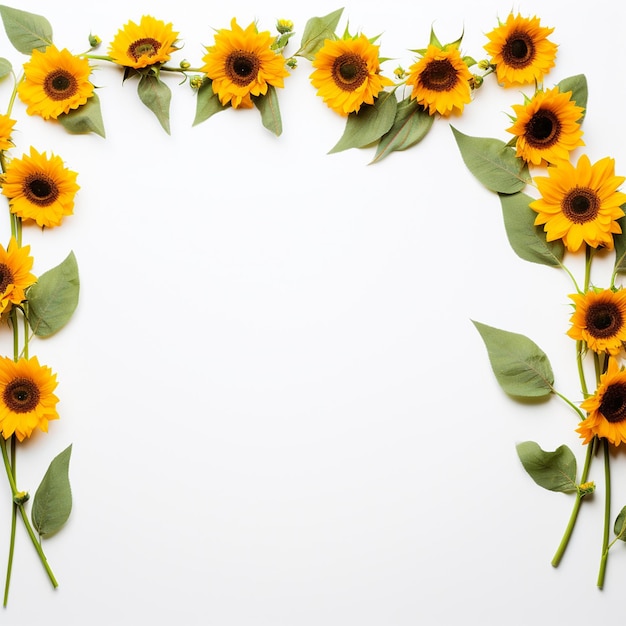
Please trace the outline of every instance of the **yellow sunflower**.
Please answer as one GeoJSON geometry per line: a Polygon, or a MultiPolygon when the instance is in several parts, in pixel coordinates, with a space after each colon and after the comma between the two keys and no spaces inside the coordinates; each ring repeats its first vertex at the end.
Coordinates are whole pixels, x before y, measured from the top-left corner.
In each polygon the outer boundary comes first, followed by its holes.
{"type": "Polygon", "coordinates": [[[25,300],[25,290],[38,280],[30,271],[33,265],[33,258],[29,255],[30,246],[19,247],[16,240],[12,237],[6,250],[0,243],[0,313],[7,311],[14,304],[19,304],[25,300]]]}
{"type": "Polygon", "coordinates": [[[44,153],[40,154],[31,146],[30,155],[24,154],[22,159],[12,159],[7,166],[2,185],[2,193],[9,198],[10,211],[25,220],[34,220],[40,227],[52,227],[60,225],[63,217],[73,213],[74,197],[79,188],[76,183],[77,173],[65,168],[62,159],[54,154],[49,158],[44,153]]]}
{"type": "Polygon", "coordinates": [[[56,408],[58,398],[53,392],[57,386],[56,376],[49,367],[40,365],[36,356],[29,359],[21,358],[16,362],[8,357],[0,357],[0,428],[3,436],[6,440],[14,434],[20,442],[31,435],[36,428],[48,432],[48,422],[59,418],[56,408]]]}
{"type": "Polygon", "coordinates": [[[606,439],[615,446],[626,441],[626,370],[620,368],[616,359],[610,356],[606,373],[601,376],[599,385],[594,395],[585,400],[580,408],[588,412],[587,418],[581,422],[576,430],[584,440],[584,444],[589,443],[595,436],[606,439]]]}
{"type": "Polygon", "coordinates": [[[506,130],[516,136],[516,155],[533,165],[550,164],[569,159],[569,153],[577,147],[584,145],[580,123],[584,110],[571,99],[571,92],[563,93],[556,87],[547,91],[539,91],[525,104],[512,106],[517,115],[512,127],[506,130]]]}
{"type": "Polygon", "coordinates": [[[491,63],[495,65],[497,80],[506,87],[522,84],[541,82],[543,76],[549,72],[554,65],[557,51],[557,45],[546,39],[555,29],[540,26],[540,21],[537,17],[525,18],[520,15],[515,16],[511,13],[505,22],[486,35],[490,42],[483,47],[491,57],[491,63]]]}
{"type": "Polygon", "coordinates": [[[318,90],[317,95],[321,96],[327,105],[341,115],[358,112],[362,104],[373,104],[375,99],[385,86],[394,85],[392,80],[380,75],[379,46],[374,45],[362,34],[356,38],[334,40],[326,39],[323,46],[316,54],[312,64],[316,69],[310,76],[312,85],[318,90]]]}
{"type": "Polygon", "coordinates": [[[21,99],[27,106],[27,113],[31,115],[39,115],[45,119],[55,119],[62,114],[66,114],[71,110],[85,104],[93,94],[93,86],[89,80],[91,68],[87,59],[72,55],[67,49],[59,50],[53,45],[46,47],[44,52],[33,50],[30,61],[24,64],[24,78],[17,87],[17,91],[21,99]]]}
{"type": "Polygon", "coordinates": [[[413,86],[411,97],[428,110],[430,115],[437,113],[445,116],[454,113],[461,113],[465,105],[471,101],[471,90],[470,83],[472,76],[458,49],[454,47],[443,49],[431,44],[421,58],[409,68],[409,76],[406,83],[413,86]]]}
{"type": "Polygon", "coordinates": [[[584,341],[589,349],[597,353],[607,353],[614,356],[618,354],[626,341],[626,290],[622,289],[615,291],[607,289],[605,290],[591,290],[584,294],[574,294],[569,296],[575,303],[575,311],[570,320],[573,326],[566,332],[572,339],[584,341]]]}
{"type": "Polygon", "coordinates": [[[113,62],[123,66],[139,69],[168,61],[172,52],[178,49],[175,45],[179,32],[174,32],[171,23],[166,23],[151,16],[143,15],[138,25],[131,20],[119,30],[110,45],[108,53],[113,62]]]}
{"type": "Polygon", "coordinates": [[[8,116],[0,113],[0,151],[9,149],[13,147],[13,143],[11,137],[12,132],[16,121],[12,119],[8,116]]]}
{"type": "Polygon", "coordinates": [[[207,53],[203,58],[204,65],[202,70],[212,82],[213,92],[217,94],[222,105],[231,104],[233,108],[249,108],[253,106],[251,96],[265,95],[269,85],[283,88],[283,80],[288,74],[283,56],[273,51],[270,47],[274,40],[269,31],[258,32],[253,22],[244,31],[233,18],[231,22],[231,30],[221,29],[215,34],[215,45],[206,48],[207,53]]]}
{"type": "Polygon", "coordinates": [[[622,233],[617,220],[625,215],[621,207],[626,201],[626,194],[616,191],[626,178],[614,175],[614,160],[608,156],[592,165],[587,155],[581,155],[576,166],[567,160],[547,169],[548,177],[535,177],[535,182],[542,197],[530,203],[530,208],[538,213],[534,225],[544,225],[547,241],[562,239],[564,244],[569,251],[576,252],[584,242],[591,247],[603,246],[609,249],[613,248],[613,234],[622,233]]]}

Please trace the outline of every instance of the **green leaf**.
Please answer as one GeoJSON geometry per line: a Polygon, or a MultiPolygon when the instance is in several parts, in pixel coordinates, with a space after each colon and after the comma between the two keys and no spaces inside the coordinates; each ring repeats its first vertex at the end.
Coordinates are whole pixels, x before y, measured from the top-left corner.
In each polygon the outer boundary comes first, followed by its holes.
{"type": "Polygon", "coordinates": [[[581,117],[581,121],[583,119],[586,111],[588,96],[588,86],[586,78],[584,74],[580,74],[563,79],[558,84],[560,92],[565,92],[572,91],[571,99],[575,101],[576,105],[585,108],[581,117]]]}
{"type": "Polygon", "coordinates": [[[216,113],[223,111],[226,107],[222,105],[217,94],[214,93],[212,89],[212,81],[206,77],[198,90],[197,96],[196,111],[195,118],[192,125],[194,126],[206,120],[216,113]]]}
{"type": "MultiPolygon", "coordinates": [[[[622,232],[618,234],[614,235],[615,261],[614,272],[618,274],[626,273],[626,217],[623,217],[616,221],[620,225],[622,232]]],[[[626,211],[626,204],[621,206],[622,210],[626,211]]]]}
{"type": "Polygon", "coordinates": [[[511,194],[522,190],[531,180],[527,165],[522,158],[516,157],[514,148],[497,139],[467,136],[451,126],[454,135],[461,153],[463,160],[470,171],[478,180],[490,190],[500,193],[511,194]]]}
{"type": "Polygon", "coordinates": [[[526,194],[519,192],[511,195],[500,194],[500,198],[505,227],[508,239],[515,253],[524,260],[553,267],[561,266],[565,251],[562,240],[547,242],[545,234],[542,227],[533,225],[538,214],[528,206],[534,199],[526,194]]]}
{"type": "Polygon", "coordinates": [[[0,79],[4,78],[5,77],[10,74],[12,70],[12,67],[11,62],[4,58],[0,58],[0,79]]]}
{"type": "Polygon", "coordinates": [[[614,527],[614,531],[616,538],[622,541],[626,541],[626,506],[622,508],[615,521],[614,527]]]}
{"type": "Polygon", "coordinates": [[[337,26],[343,11],[343,7],[323,17],[314,17],[309,19],[305,26],[299,50],[293,56],[300,56],[312,61],[318,51],[323,46],[325,39],[334,39],[337,26]]]}
{"type": "Polygon", "coordinates": [[[492,369],[501,388],[507,393],[513,396],[525,398],[539,398],[548,396],[553,390],[554,377],[550,363],[545,353],[533,342],[523,335],[506,331],[473,321],[486,346],[492,369]]]}
{"type": "Polygon", "coordinates": [[[47,19],[42,16],[2,5],[0,5],[0,14],[8,37],[13,46],[20,52],[24,54],[31,55],[33,50],[36,49],[42,52],[53,43],[53,35],[52,28],[47,19]]]}
{"type": "Polygon", "coordinates": [[[576,479],[577,466],[574,454],[566,445],[562,445],[552,452],[543,451],[536,442],[529,441],[520,443],[516,446],[519,458],[524,468],[537,484],[546,489],[557,492],[568,493],[576,493],[578,489],[576,479]]]}
{"type": "Polygon", "coordinates": [[[31,515],[32,523],[40,536],[47,537],[58,531],[68,519],[72,509],[72,496],[69,478],[69,465],[72,447],[71,445],[54,458],[35,493],[31,515]]]}
{"type": "Polygon", "coordinates": [[[170,134],[169,112],[171,96],[171,92],[168,86],[160,79],[158,75],[152,72],[142,73],[138,85],[138,94],[141,100],[156,116],[161,125],[166,132],[170,134]]]}
{"type": "Polygon", "coordinates": [[[371,163],[380,161],[392,152],[405,150],[416,144],[423,139],[432,127],[434,119],[430,114],[413,99],[409,97],[398,103],[394,123],[388,132],[383,135],[377,147],[376,155],[371,163]]]}
{"type": "Polygon", "coordinates": [[[94,92],[84,105],[70,111],[66,114],[59,115],[58,120],[63,127],[70,133],[81,134],[93,132],[104,138],[105,132],[102,117],[99,96],[94,92]]]}
{"type": "Polygon", "coordinates": [[[26,295],[28,302],[28,319],[30,327],[37,336],[46,337],[55,333],[67,323],[75,310],[78,303],[79,293],[79,284],[78,268],[74,252],[70,253],[62,263],[41,275],[36,283],[29,288],[26,295]]]}
{"type": "Polygon", "coordinates": [[[274,86],[268,85],[267,93],[263,96],[255,97],[252,98],[255,105],[260,112],[263,126],[279,137],[282,132],[282,124],[277,94],[274,86]]]}
{"type": "Polygon", "coordinates": [[[338,143],[330,150],[329,154],[335,153],[352,148],[361,148],[371,144],[381,138],[392,126],[395,118],[397,107],[397,100],[394,92],[384,92],[370,105],[363,105],[358,112],[349,114],[344,132],[338,143]]]}

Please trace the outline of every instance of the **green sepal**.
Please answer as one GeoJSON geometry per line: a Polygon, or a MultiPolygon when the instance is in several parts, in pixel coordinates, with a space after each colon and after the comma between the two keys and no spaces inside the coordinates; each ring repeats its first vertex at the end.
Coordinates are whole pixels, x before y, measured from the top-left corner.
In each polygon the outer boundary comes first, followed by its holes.
{"type": "Polygon", "coordinates": [[[465,65],[469,68],[477,64],[477,61],[472,57],[467,55],[462,57],[462,59],[465,65]]]}
{"type": "Polygon", "coordinates": [[[228,107],[221,104],[218,96],[212,89],[212,81],[205,77],[197,93],[196,112],[194,120],[192,125],[194,126],[206,120],[216,113],[222,111],[228,107]]]}
{"type": "Polygon", "coordinates": [[[281,50],[286,47],[290,38],[297,33],[294,31],[290,31],[282,34],[278,37],[277,37],[270,47],[273,50],[281,50]]]}
{"type": "Polygon", "coordinates": [[[487,188],[498,193],[512,194],[522,190],[525,186],[531,182],[528,167],[524,160],[516,156],[514,149],[500,140],[492,138],[475,137],[464,134],[450,125],[464,162],[472,174],[487,188]]]}
{"type": "Polygon", "coordinates": [[[36,283],[27,289],[26,295],[28,303],[28,322],[34,334],[40,337],[47,337],[57,332],[69,321],[78,304],[80,285],[77,262],[74,253],[70,253],[62,263],[41,275],[36,283]]]}
{"type": "Polygon", "coordinates": [[[260,112],[263,126],[279,137],[282,132],[282,123],[277,93],[274,86],[268,84],[268,90],[264,96],[260,96],[252,97],[252,101],[260,112]]]}
{"type": "Polygon", "coordinates": [[[171,91],[167,85],[162,81],[156,71],[151,71],[141,74],[138,86],[138,94],[140,99],[155,115],[165,131],[170,135],[170,128],[169,115],[171,96],[171,91]]]}
{"type": "Polygon", "coordinates": [[[433,27],[431,25],[431,28],[429,40],[429,44],[441,49],[443,48],[443,46],[439,40],[436,35],[433,27]]]}
{"type": "Polygon", "coordinates": [[[12,64],[8,60],[4,58],[0,58],[0,79],[4,78],[12,72],[12,64]]]}
{"type": "Polygon", "coordinates": [[[0,15],[2,19],[7,36],[12,45],[20,52],[30,56],[35,49],[43,52],[45,48],[53,44],[53,33],[52,28],[48,20],[42,16],[3,5],[0,5],[0,15]]]}
{"type": "Polygon", "coordinates": [[[551,491],[565,493],[578,493],[578,487],[576,479],[577,467],[576,458],[568,446],[562,445],[552,452],[542,450],[538,444],[532,441],[527,441],[518,444],[516,447],[519,458],[524,468],[534,481],[540,486],[551,491]]]}
{"type": "Polygon", "coordinates": [[[382,137],[378,144],[376,154],[371,163],[380,161],[392,152],[405,150],[416,144],[424,138],[432,127],[434,119],[428,112],[413,99],[409,97],[398,103],[396,114],[393,125],[382,137]]]}
{"type": "Polygon", "coordinates": [[[72,507],[72,496],[69,478],[69,465],[72,447],[71,445],[53,459],[40,484],[34,496],[31,514],[32,523],[40,536],[45,538],[57,532],[65,523],[69,517],[72,507]]]}
{"type": "Polygon", "coordinates": [[[342,8],[322,17],[314,17],[309,19],[305,26],[299,50],[293,55],[306,58],[311,61],[314,60],[316,54],[323,45],[326,39],[336,39],[335,31],[340,18],[344,9],[342,8]]]}
{"type": "Polygon", "coordinates": [[[393,125],[398,104],[394,92],[382,92],[372,105],[362,105],[359,111],[348,115],[344,133],[336,145],[330,150],[329,154],[335,153],[352,148],[361,148],[369,145],[380,139],[393,125]]]}
{"type": "MultiPolygon", "coordinates": [[[[616,224],[620,225],[622,232],[614,235],[615,262],[614,271],[617,274],[622,274],[626,273],[626,216],[624,216],[618,220],[616,224]]],[[[626,212],[626,203],[620,207],[626,212]]]]}
{"type": "Polygon", "coordinates": [[[534,199],[523,192],[519,192],[515,194],[499,194],[507,237],[512,248],[519,257],[527,261],[554,267],[561,267],[565,252],[565,248],[561,239],[548,242],[542,227],[534,224],[537,214],[529,205],[534,199]]]}
{"type": "Polygon", "coordinates": [[[583,74],[579,74],[563,79],[557,85],[561,93],[565,92],[572,91],[571,99],[579,106],[584,109],[579,121],[582,122],[586,112],[588,97],[588,86],[586,76],[583,74]]]}
{"type": "Polygon", "coordinates": [[[57,119],[62,126],[70,133],[81,134],[92,132],[97,134],[104,138],[105,132],[102,116],[99,96],[94,92],[84,105],[70,111],[66,114],[59,115],[57,119]]]}
{"type": "Polygon", "coordinates": [[[616,539],[626,542],[626,506],[622,508],[615,521],[614,528],[614,532],[616,536],[616,539]]]}
{"type": "Polygon", "coordinates": [[[477,322],[473,321],[486,346],[492,369],[499,384],[504,391],[510,395],[521,398],[545,398],[553,392],[554,377],[551,365],[545,353],[531,340],[523,335],[499,329],[477,322]]]}

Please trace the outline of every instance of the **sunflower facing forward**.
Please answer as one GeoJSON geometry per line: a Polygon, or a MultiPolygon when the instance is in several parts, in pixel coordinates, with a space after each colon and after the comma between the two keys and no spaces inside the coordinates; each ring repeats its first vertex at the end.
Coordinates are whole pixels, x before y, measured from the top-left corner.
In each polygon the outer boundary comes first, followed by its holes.
{"type": "Polygon", "coordinates": [[[12,159],[8,164],[2,183],[2,193],[9,198],[11,212],[25,220],[33,220],[41,227],[53,227],[61,224],[63,217],[73,213],[74,197],[79,188],[76,183],[77,173],[69,170],[65,167],[61,158],[53,154],[50,158],[31,147],[29,155],[24,154],[22,159],[12,159]]]}
{"type": "Polygon", "coordinates": [[[601,376],[599,385],[594,395],[586,399],[581,405],[581,409],[588,412],[587,418],[581,422],[576,430],[584,440],[584,444],[589,443],[595,436],[606,439],[612,444],[616,446],[626,442],[626,371],[619,367],[617,360],[611,356],[606,373],[601,376]]]}
{"type": "Polygon", "coordinates": [[[251,96],[261,96],[266,94],[269,86],[283,88],[283,80],[288,74],[283,56],[270,48],[274,40],[269,31],[258,32],[253,22],[245,30],[241,28],[234,17],[231,22],[231,29],[220,29],[215,36],[215,44],[207,49],[207,53],[203,58],[204,65],[202,70],[212,82],[213,92],[217,94],[222,105],[226,106],[230,103],[233,108],[249,108],[253,106],[251,96]]]}
{"type": "Polygon", "coordinates": [[[17,91],[20,98],[27,106],[27,113],[31,115],[39,115],[45,119],[56,118],[86,103],[93,94],[93,86],[89,80],[91,68],[87,59],[72,55],[67,49],[59,50],[53,45],[49,45],[44,52],[34,49],[30,61],[24,64],[24,79],[18,84],[17,91]]]}
{"type": "Polygon", "coordinates": [[[312,64],[316,69],[310,76],[312,84],[328,106],[341,115],[346,115],[358,111],[363,104],[373,104],[375,99],[385,86],[393,85],[393,81],[380,74],[379,47],[371,43],[365,35],[336,40],[326,39],[323,46],[316,54],[312,64]]]}
{"type": "Polygon", "coordinates": [[[626,194],[618,191],[619,186],[624,182],[626,178],[614,175],[614,159],[606,157],[592,165],[587,155],[581,155],[576,166],[567,160],[549,168],[547,177],[535,177],[535,181],[542,197],[530,203],[530,208],[538,213],[534,225],[544,225],[547,241],[562,239],[568,251],[575,252],[585,243],[592,247],[604,246],[609,249],[614,248],[613,235],[622,232],[617,220],[625,214],[620,206],[626,202],[626,194]]]}
{"type": "Polygon", "coordinates": [[[30,246],[19,247],[16,240],[12,237],[6,250],[0,243],[0,314],[8,311],[12,305],[19,305],[26,299],[25,290],[38,280],[31,272],[33,265],[33,258],[30,254],[30,246]]]}
{"type": "Polygon", "coordinates": [[[512,105],[517,115],[513,125],[507,130],[516,136],[516,154],[527,162],[537,165],[567,160],[571,151],[584,144],[581,138],[583,133],[579,126],[584,110],[571,99],[572,92],[560,92],[559,87],[546,91],[538,91],[529,101],[522,105],[512,105]]]}
{"type": "Polygon", "coordinates": [[[123,66],[138,69],[166,62],[170,59],[170,55],[177,49],[175,45],[178,33],[173,31],[172,23],[167,23],[145,14],[141,19],[139,25],[130,20],[123,28],[118,31],[109,47],[109,55],[113,62],[123,66]]]}
{"type": "Polygon", "coordinates": [[[597,353],[607,353],[614,356],[620,352],[626,340],[626,290],[622,289],[615,291],[608,289],[602,290],[591,290],[583,294],[573,294],[569,297],[574,301],[575,311],[571,318],[572,327],[566,332],[571,338],[585,342],[589,349],[597,353]]]}
{"type": "Polygon", "coordinates": [[[454,46],[448,46],[443,49],[431,44],[419,60],[409,68],[409,76],[407,80],[407,85],[412,85],[411,98],[428,110],[430,115],[437,113],[446,116],[452,113],[461,113],[465,105],[471,101],[471,90],[470,83],[472,76],[458,49],[454,46]]]}
{"type": "Polygon", "coordinates": [[[0,357],[0,428],[3,437],[7,439],[14,434],[20,442],[31,436],[34,430],[38,428],[44,432],[48,432],[48,422],[59,418],[56,408],[58,397],[53,393],[57,385],[56,376],[49,367],[40,365],[36,357],[28,359],[22,358],[16,362],[8,357],[0,357]]]}
{"type": "Polygon", "coordinates": [[[506,87],[522,84],[537,83],[554,67],[557,50],[557,45],[547,39],[554,29],[540,26],[540,21],[537,17],[525,18],[520,15],[515,16],[511,13],[505,22],[486,35],[490,42],[483,47],[491,57],[491,63],[495,65],[497,80],[506,87]]]}

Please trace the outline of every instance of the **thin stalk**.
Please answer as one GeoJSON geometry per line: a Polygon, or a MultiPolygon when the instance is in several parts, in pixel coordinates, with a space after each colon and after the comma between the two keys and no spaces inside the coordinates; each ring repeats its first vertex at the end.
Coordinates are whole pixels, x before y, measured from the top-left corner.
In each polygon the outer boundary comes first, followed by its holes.
{"type": "MultiPolygon", "coordinates": [[[[11,578],[15,544],[15,539],[17,516],[17,506],[15,502],[13,502],[12,507],[10,540],[9,553],[7,564],[3,602],[3,606],[7,607],[11,578]]],[[[16,449],[14,436],[11,436],[11,460],[10,464],[13,481],[15,481],[15,471],[16,449]]]]}
{"type": "Polygon", "coordinates": [[[597,582],[598,589],[603,589],[609,550],[609,531],[610,519],[611,497],[610,464],[609,444],[607,439],[603,439],[604,466],[605,474],[605,497],[604,518],[603,541],[600,565],[597,582]]]}

